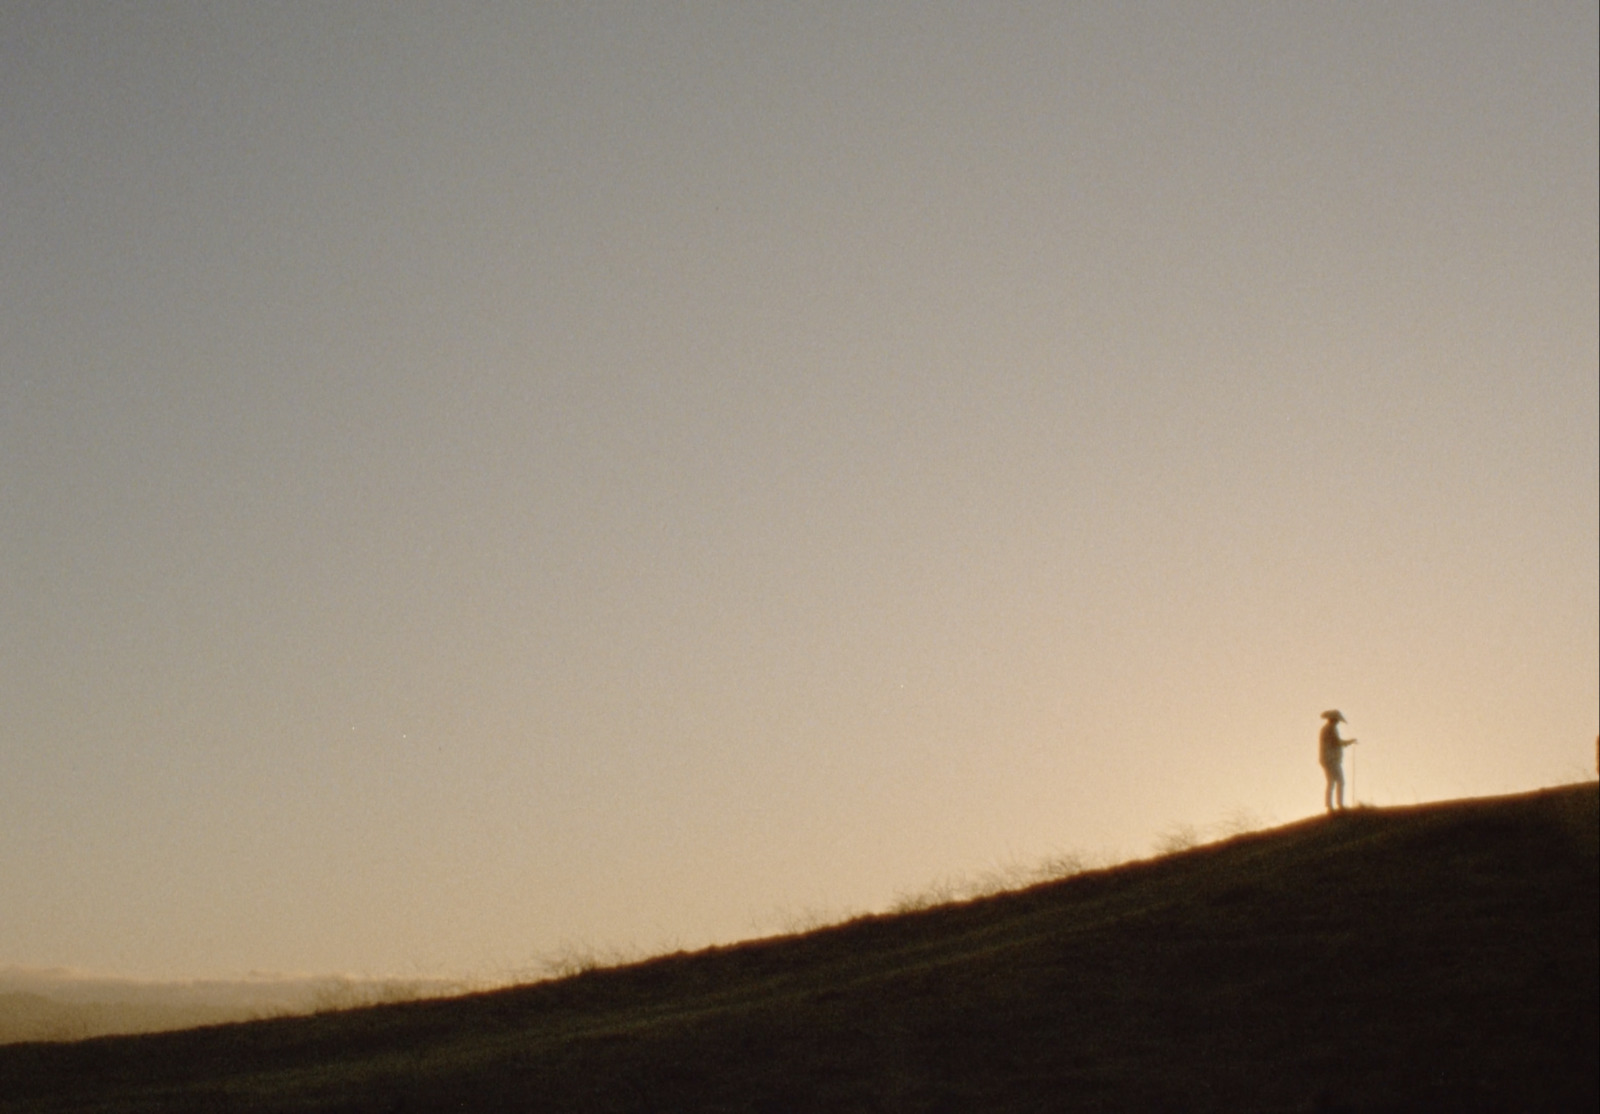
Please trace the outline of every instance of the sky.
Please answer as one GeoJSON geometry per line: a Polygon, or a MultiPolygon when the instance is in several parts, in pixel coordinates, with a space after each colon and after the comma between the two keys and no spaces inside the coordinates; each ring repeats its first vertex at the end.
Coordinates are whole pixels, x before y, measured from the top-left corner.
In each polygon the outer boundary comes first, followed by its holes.
{"type": "Polygon", "coordinates": [[[0,964],[165,979],[299,971],[487,977],[573,950],[656,952],[775,933],[808,918],[881,909],[935,882],[1059,855],[1142,857],[1171,831],[1286,822],[1321,811],[1320,713],[1345,712],[1354,797],[1380,805],[1516,792],[1593,776],[1600,717],[1600,457],[1596,9],[1594,3],[407,3],[0,3],[0,964]]]}

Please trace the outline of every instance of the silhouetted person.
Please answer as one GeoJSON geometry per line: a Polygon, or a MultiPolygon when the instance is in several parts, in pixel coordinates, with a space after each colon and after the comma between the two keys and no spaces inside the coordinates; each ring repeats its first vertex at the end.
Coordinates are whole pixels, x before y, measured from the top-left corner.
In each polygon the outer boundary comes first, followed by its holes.
{"type": "Polygon", "coordinates": [[[1330,811],[1335,810],[1335,799],[1339,809],[1343,809],[1345,784],[1342,768],[1342,753],[1344,748],[1357,743],[1355,739],[1344,740],[1339,737],[1338,726],[1340,722],[1347,722],[1338,710],[1328,710],[1321,715],[1325,721],[1320,734],[1320,761],[1326,775],[1325,806],[1330,811]]]}

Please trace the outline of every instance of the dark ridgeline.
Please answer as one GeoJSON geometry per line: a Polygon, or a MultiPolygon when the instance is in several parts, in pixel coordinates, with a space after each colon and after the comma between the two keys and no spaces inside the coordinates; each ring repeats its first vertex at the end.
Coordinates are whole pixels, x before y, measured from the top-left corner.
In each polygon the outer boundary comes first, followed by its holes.
{"type": "Polygon", "coordinates": [[[0,1111],[518,1111],[1593,1110],[1600,1106],[1600,884],[1594,783],[1513,797],[1381,810],[1359,808],[1165,857],[975,901],[901,916],[868,918],[806,935],[719,949],[476,996],[151,1036],[0,1048],[0,1111]]]}

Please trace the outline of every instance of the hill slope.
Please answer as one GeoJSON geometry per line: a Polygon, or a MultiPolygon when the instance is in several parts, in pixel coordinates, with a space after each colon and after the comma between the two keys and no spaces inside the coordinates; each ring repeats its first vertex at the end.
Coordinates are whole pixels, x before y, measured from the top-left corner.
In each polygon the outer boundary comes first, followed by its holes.
{"type": "Polygon", "coordinates": [[[1589,784],[1506,798],[1347,813],[987,899],[479,995],[155,1036],[0,1048],[0,1111],[537,1110],[588,1111],[1222,1109],[1594,1109],[1600,1093],[1600,900],[1596,786],[1589,784]]]}

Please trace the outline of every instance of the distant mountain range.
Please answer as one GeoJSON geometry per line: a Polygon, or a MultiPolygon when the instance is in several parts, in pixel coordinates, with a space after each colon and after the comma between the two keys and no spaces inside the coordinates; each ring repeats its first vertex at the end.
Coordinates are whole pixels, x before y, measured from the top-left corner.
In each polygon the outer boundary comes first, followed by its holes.
{"type": "Polygon", "coordinates": [[[33,969],[0,966],[0,1043],[74,1040],[112,1034],[136,1034],[316,1012],[462,992],[466,988],[458,982],[424,979],[379,979],[332,976],[258,976],[241,979],[158,981],[99,976],[63,969],[33,969]]]}

